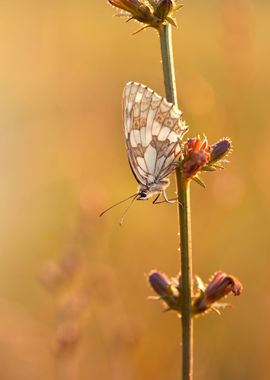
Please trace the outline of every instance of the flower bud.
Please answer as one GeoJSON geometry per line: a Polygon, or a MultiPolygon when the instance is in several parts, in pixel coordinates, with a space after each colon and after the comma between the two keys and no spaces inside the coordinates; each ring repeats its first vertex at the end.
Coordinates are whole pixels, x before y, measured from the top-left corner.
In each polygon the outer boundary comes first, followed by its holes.
{"type": "Polygon", "coordinates": [[[153,271],[149,273],[148,279],[150,284],[154,290],[167,305],[168,305],[169,309],[180,310],[179,292],[177,288],[174,283],[176,281],[170,281],[165,274],[160,274],[162,273],[155,271],[153,271]]]}
{"type": "Polygon", "coordinates": [[[196,175],[198,171],[199,171],[209,162],[210,156],[210,148],[207,141],[206,136],[202,139],[198,137],[199,138],[192,138],[187,141],[184,146],[184,158],[182,162],[182,170],[186,179],[191,178],[196,175]]]}
{"type": "Polygon", "coordinates": [[[132,18],[137,19],[136,20],[146,24],[151,24],[153,23],[155,18],[154,17],[149,7],[142,2],[143,1],[135,0],[108,0],[110,4],[114,6],[130,13],[132,17],[132,18]]]}
{"type": "Polygon", "coordinates": [[[164,274],[160,274],[159,272],[153,272],[155,271],[149,273],[149,281],[152,287],[158,295],[162,296],[161,297],[167,294],[167,290],[170,285],[170,284],[167,278],[164,274]]]}
{"type": "Polygon", "coordinates": [[[154,15],[158,18],[163,21],[167,18],[166,17],[170,15],[170,14],[173,10],[174,5],[172,0],[159,0],[157,4],[156,8],[154,12],[154,15]]]}
{"type": "Polygon", "coordinates": [[[243,288],[242,285],[237,278],[231,275],[227,275],[226,273],[220,271],[215,274],[199,297],[196,298],[194,302],[194,307],[195,313],[201,313],[213,307],[215,307],[215,303],[224,297],[231,292],[236,296],[239,296],[241,293],[243,288]]]}
{"type": "Polygon", "coordinates": [[[130,19],[134,19],[146,25],[133,34],[148,27],[152,27],[159,30],[163,24],[168,23],[174,26],[177,26],[176,21],[172,15],[183,6],[181,5],[177,5],[174,0],[147,0],[149,1],[141,0],[107,0],[110,4],[128,13],[122,15],[129,17],[130,13],[130,19]]]}
{"type": "Polygon", "coordinates": [[[129,12],[131,12],[137,9],[142,5],[141,1],[137,0],[108,0],[110,4],[114,6],[129,12]]]}
{"type": "Polygon", "coordinates": [[[211,149],[210,164],[215,162],[221,159],[229,153],[231,149],[232,145],[230,139],[225,138],[212,145],[211,144],[211,149]]]}
{"type": "Polygon", "coordinates": [[[219,271],[221,272],[217,272],[207,286],[205,290],[205,298],[207,303],[213,303],[224,297],[229,293],[231,292],[235,295],[238,296],[241,294],[242,290],[242,285],[238,280],[237,278],[231,275],[227,275],[226,273],[219,271]]]}

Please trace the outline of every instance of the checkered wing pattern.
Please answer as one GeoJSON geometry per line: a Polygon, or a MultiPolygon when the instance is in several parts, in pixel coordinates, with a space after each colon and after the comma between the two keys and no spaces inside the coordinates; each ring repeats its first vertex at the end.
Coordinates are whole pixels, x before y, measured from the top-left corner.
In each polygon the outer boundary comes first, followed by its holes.
{"type": "Polygon", "coordinates": [[[126,84],[123,95],[123,116],[127,151],[130,165],[135,176],[138,182],[143,185],[148,186],[161,180],[172,173],[175,168],[175,163],[180,154],[180,146],[179,141],[187,130],[187,127],[182,119],[182,112],[171,103],[144,85],[134,82],[130,82],[126,84]]]}

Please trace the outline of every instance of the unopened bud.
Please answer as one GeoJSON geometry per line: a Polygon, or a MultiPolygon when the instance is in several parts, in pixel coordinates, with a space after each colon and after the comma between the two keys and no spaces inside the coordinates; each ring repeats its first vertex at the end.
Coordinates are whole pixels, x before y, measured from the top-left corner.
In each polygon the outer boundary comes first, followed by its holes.
{"type": "Polygon", "coordinates": [[[156,271],[153,271],[149,273],[148,279],[150,284],[154,290],[167,305],[168,305],[169,309],[180,310],[179,290],[178,289],[173,282],[169,280],[165,274],[162,274],[156,271]]]}
{"type": "Polygon", "coordinates": [[[125,11],[129,12],[132,17],[133,18],[143,23],[148,24],[152,24],[154,21],[154,17],[149,7],[142,2],[143,1],[135,0],[108,0],[110,4],[125,11]]]}
{"type": "Polygon", "coordinates": [[[176,21],[173,16],[176,11],[181,8],[181,5],[176,5],[175,0],[147,0],[149,1],[141,0],[107,0],[110,4],[128,13],[123,16],[131,17],[129,19],[134,19],[144,24],[146,24],[134,34],[148,27],[152,27],[159,30],[163,24],[169,23],[174,26],[177,26],[176,21]]]}
{"type": "Polygon", "coordinates": [[[110,4],[114,6],[124,10],[130,12],[135,9],[140,7],[142,4],[142,2],[138,0],[108,0],[110,4]]]}
{"type": "Polygon", "coordinates": [[[150,272],[148,279],[150,284],[157,294],[162,297],[167,294],[168,289],[170,285],[168,278],[165,275],[158,272],[152,271],[154,272],[150,272]]]}
{"type": "Polygon", "coordinates": [[[184,158],[182,162],[182,170],[185,178],[190,178],[194,177],[197,173],[199,171],[205,166],[206,166],[209,161],[210,157],[210,148],[207,141],[206,136],[202,139],[198,137],[199,138],[192,138],[187,141],[184,146],[184,158]]]}
{"type": "Polygon", "coordinates": [[[208,303],[212,303],[217,301],[224,297],[229,293],[231,292],[235,295],[238,296],[241,294],[242,290],[242,285],[237,278],[231,275],[227,275],[226,273],[222,272],[217,272],[207,286],[205,290],[205,294],[206,302],[208,303]]]}
{"type": "Polygon", "coordinates": [[[158,18],[163,21],[165,20],[167,16],[169,16],[173,9],[173,7],[174,5],[172,0],[159,0],[157,4],[156,8],[154,12],[154,15],[158,18]]]}
{"type": "Polygon", "coordinates": [[[194,301],[195,314],[197,313],[201,313],[214,306],[216,302],[223,298],[231,292],[236,296],[239,296],[241,293],[243,288],[242,285],[237,278],[231,275],[227,275],[226,273],[220,271],[215,274],[199,297],[194,301]]]}
{"type": "Polygon", "coordinates": [[[211,150],[210,164],[215,162],[221,159],[229,153],[231,149],[232,145],[230,140],[228,139],[222,139],[215,144],[210,146],[211,150]]]}

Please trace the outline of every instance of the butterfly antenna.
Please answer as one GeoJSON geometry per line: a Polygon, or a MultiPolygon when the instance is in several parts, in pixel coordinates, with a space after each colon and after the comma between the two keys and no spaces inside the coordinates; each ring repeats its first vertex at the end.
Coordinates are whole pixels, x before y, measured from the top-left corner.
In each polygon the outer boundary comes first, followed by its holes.
{"type": "Polygon", "coordinates": [[[121,218],[119,222],[119,225],[122,226],[123,224],[124,218],[126,214],[132,205],[135,200],[136,200],[138,193],[134,195],[133,194],[133,198],[132,200],[123,213],[121,218]]]}
{"type": "MultiPolygon", "coordinates": [[[[138,194],[139,193],[136,193],[128,197],[123,200],[122,200],[111,206],[105,210],[99,215],[100,217],[104,215],[106,212],[110,210],[116,206],[117,206],[126,201],[132,198],[135,198],[132,200],[135,200],[138,194]]],[[[132,202],[133,204],[133,201],[132,202]]]]}

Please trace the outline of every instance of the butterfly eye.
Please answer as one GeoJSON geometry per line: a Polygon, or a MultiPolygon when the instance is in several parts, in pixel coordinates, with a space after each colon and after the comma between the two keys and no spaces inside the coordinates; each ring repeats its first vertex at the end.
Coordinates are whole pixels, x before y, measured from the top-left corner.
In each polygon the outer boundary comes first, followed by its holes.
{"type": "Polygon", "coordinates": [[[148,197],[146,193],[145,192],[141,192],[139,195],[138,199],[141,200],[148,199],[148,197]]]}

